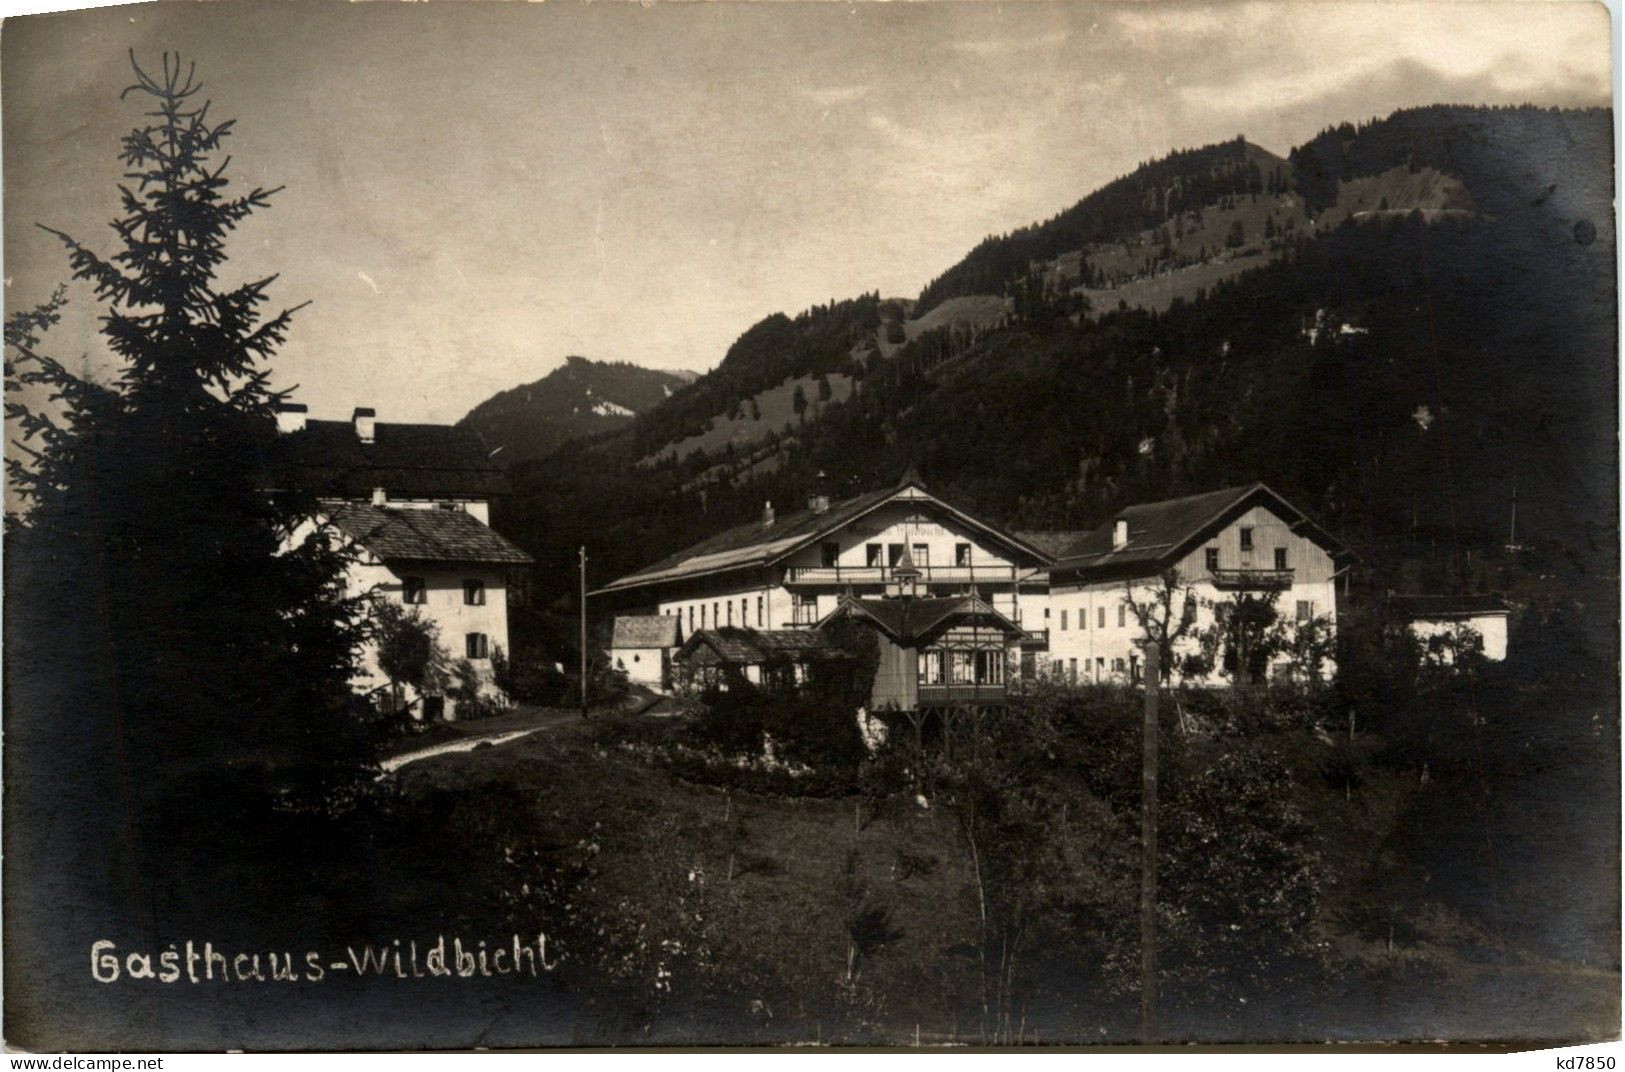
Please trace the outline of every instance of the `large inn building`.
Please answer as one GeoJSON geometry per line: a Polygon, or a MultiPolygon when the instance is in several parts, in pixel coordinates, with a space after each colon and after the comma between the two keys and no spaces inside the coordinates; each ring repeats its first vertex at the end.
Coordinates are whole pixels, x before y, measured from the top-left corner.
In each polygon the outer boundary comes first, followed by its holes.
{"type": "MultiPolygon", "coordinates": [[[[896,487],[835,503],[815,496],[803,510],[779,518],[768,504],[760,520],[731,529],[599,589],[594,595],[630,612],[618,620],[616,635],[667,635],[679,645],[704,632],[806,630],[848,616],[868,623],[911,661],[904,671],[901,654],[887,663],[885,697],[920,703],[951,685],[975,686],[979,700],[1002,689],[1011,676],[1059,675],[1077,681],[1135,680],[1139,672],[1142,631],[1126,600],[1150,601],[1163,573],[1176,568],[1196,607],[1198,626],[1211,621],[1212,606],[1243,590],[1275,590],[1278,611],[1296,619],[1335,619],[1338,580],[1347,551],[1267,486],[1256,484],[1127,508],[1098,529],[1079,533],[1011,533],[934,496],[911,474],[896,487]]],[[[611,652],[634,679],[654,686],[662,679],[648,650],[611,652]]],[[[698,644],[713,653],[726,644],[698,644]]]]}

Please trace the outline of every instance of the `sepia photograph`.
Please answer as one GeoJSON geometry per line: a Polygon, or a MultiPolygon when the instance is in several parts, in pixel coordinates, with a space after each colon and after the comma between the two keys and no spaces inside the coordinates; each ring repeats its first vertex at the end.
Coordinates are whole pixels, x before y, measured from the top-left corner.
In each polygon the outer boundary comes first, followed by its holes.
{"type": "Polygon", "coordinates": [[[1621,1039],[1620,493],[1614,28],[1606,5],[1565,0],[715,2],[166,0],[7,17],[0,29],[4,313],[3,1038],[11,1054],[674,1049],[993,1051],[1416,1047],[1494,1053],[1565,1048],[1621,1039]]]}

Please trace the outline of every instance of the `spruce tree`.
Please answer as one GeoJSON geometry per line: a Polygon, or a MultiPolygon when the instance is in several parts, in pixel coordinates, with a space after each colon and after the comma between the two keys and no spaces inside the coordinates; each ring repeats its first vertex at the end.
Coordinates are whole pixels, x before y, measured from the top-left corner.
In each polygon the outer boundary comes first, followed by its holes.
{"type": "MultiPolygon", "coordinates": [[[[21,432],[7,472],[24,510],[8,520],[7,673],[23,677],[8,729],[22,727],[30,747],[64,765],[63,778],[119,787],[116,808],[131,825],[145,828],[147,806],[178,794],[280,792],[355,777],[365,757],[348,710],[348,682],[360,637],[358,600],[342,588],[348,553],[321,527],[308,525],[316,504],[278,485],[268,465],[277,435],[267,362],[285,338],[295,309],[264,315],[272,276],[228,287],[218,280],[231,231],[278,192],[259,188],[230,194],[220,151],[234,123],[212,122],[193,69],[166,52],[159,77],[131,61],[136,81],[122,94],[147,104],[142,123],[123,138],[115,251],[105,256],[71,235],[48,227],[65,244],[72,275],[93,285],[103,335],[120,365],[110,382],[98,385],[41,352],[41,335],[58,314],[61,298],[7,322],[7,415],[21,432]],[[49,400],[36,406],[16,400],[22,387],[49,400]]],[[[131,843],[161,843],[175,832],[149,829],[131,843]]]]}

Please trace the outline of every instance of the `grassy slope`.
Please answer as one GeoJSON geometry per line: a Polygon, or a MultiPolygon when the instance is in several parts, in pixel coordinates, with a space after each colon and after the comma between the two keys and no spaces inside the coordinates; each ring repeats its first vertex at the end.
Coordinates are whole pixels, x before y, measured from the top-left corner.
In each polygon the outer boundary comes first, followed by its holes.
{"type": "MultiPolygon", "coordinates": [[[[808,419],[814,419],[824,403],[819,401],[817,376],[805,376],[790,379],[740,402],[740,415],[732,420],[725,414],[713,417],[704,433],[677,440],[643,461],[649,464],[661,458],[683,459],[698,451],[715,454],[731,443],[737,449],[765,439],[771,433],[799,423],[794,410],[794,392],[799,385],[806,395],[808,419]],[[754,400],[762,416],[759,420],[752,417],[751,404],[754,400]]],[[[828,374],[832,402],[844,401],[851,393],[852,381],[850,376],[840,373],[828,374]]]]}
{"type": "Polygon", "coordinates": [[[895,804],[857,832],[853,802],[755,797],[682,783],[623,756],[596,749],[578,729],[536,735],[508,746],[446,756],[405,768],[400,783],[408,795],[439,789],[503,787],[534,801],[531,819],[552,843],[594,841],[602,847],[597,895],[605,904],[620,898],[667,900],[673,887],[690,887],[719,927],[715,938],[729,956],[763,958],[804,991],[803,1008],[779,1010],[779,1016],[815,1016],[818,1003],[832,1000],[845,971],[846,938],[835,886],[849,852],[857,852],[857,872],[875,901],[890,906],[901,937],[862,968],[860,979],[887,997],[886,1019],[900,1024],[920,1022],[924,1032],[948,1036],[956,1027],[939,1002],[942,967],[957,960],[948,950],[974,933],[965,864],[950,815],[895,804]],[[898,852],[936,862],[931,874],[898,878],[898,852]],[[741,842],[729,838],[736,820],[746,833],[741,842]],[[736,874],[728,880],[730,853],[736,874]]]}
{"type": "MultiPolygon", "coordinates": [[[[590,895],[599,909],[632,904],[634,918],[653,917],[651,931],[702,939],[716,962],[748,980],[775,1015],[752,1020],[740,999],[737,1023],[670,1012],[656,1021],[654,1038],[668,1042],[738,1041],[752,1024],[777,1039],[835,1038],[831,1010],[839,1009],[847,946],[837,879],[850,852],[871,902],[887,905],[900,936],[862,967],[863,1014],[878,1038],[907,1041],[917,1025],[925,1041],[963,1040],[974,1034],[975,968],[965,951],[976,930],[971,878],[951,814],[896,802],[858,831],[853,802],[762,797],[684,784],[617,751],[598,748],[577,728],[537,735],[509,746],[447,756],[405,769],[400,784],[410,798],[434,792],[517,793],[530,810],[524,818],[537,839],[558,845],[596,844],[598,876],[590,895]],[[676,902],[699,907],[707,922],[696,932],[676,930],[663,912],[676,902]],[[933,863],[925,874],[899,875],[900,853],[933,863]]],[[[1387,860],[1437,810],[1409,773],[1390,772],[1347,791],[1323,783],[1318,773],[1331,748],[1296,737],[1279,744],[1302,785],[1329,874],[1322,903],[1336,959],[1346,966],[1334,993],[1322,999],[1283,998],[1279,1009],[1238,1008],[1238,1022],[1188,1021],[1169,1009],[1169,1029],[1185,1037],[1364,1038],[1552,1038],[1606,1035],[1618,1026],[1617,966],[1566,964],[1507,943],[1431,896],[1415,863],[1403,866],[1423,886],[1371,887],[1370,862],[1387,860]],[[1372,897],[1396,903],[1403,925],[1392,948],[1371,923],[1372,897]]],[[[1063,1007],[1034,1009],[1029,1027],[1044,1040],[1084,1042],[1124,1039],[1134,1020],[1124,1003],[1082,993],[1063,1007]]],[[[1456,830],[1465,851],[1477,844],[1472,828],[1452,825],[1434,837],[1456,830]]],[[[426,893],[425,913],[445,893],[426,893]]]]}

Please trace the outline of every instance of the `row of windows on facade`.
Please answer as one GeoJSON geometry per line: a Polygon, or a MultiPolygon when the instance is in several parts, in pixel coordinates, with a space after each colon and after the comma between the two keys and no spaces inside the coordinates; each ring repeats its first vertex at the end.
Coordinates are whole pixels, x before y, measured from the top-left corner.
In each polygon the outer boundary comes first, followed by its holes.
{"type": "MultiPolygon", "coordinates": [[[[427,603],[427,584],[425,578],[409,576],[402,579],[402,598],[404,603],[410,605],[423,605],[427,603]]],[[[467,579],[463,583],[463,604],[468,605],[485,605],[486,601],[485,583],[481,580],[467,579]]]]}
{"type": "MultiPolygon", "coordinates": [[[[715,601],[709,604],[688,605],[686,613],[687,629],[691,632],[697,627],[702,629],[735,625],[734,603],[731,599],[727,601],[715,601]],[[696,606],[698,610],[698,625],[696,626],[696,606]]],[[[757,595],[755,602],[755,627],[760,628],[766,627],[765,598],[757,595]]],[[[749,598],[740,598],[738,602],[738,624],[742,627],[751,626],[748,618],[749,598]]],[[[684,616],[683,607],[666,610],[666,615],[678,617],[680,627],[684,616]]],[[[798,620],[802,597],[797,596],[798,620]]]]}
{"type": "MultiPolygon", "coordinates": [[[[923,568],[929,566],[930,549],[928,544],[916,543],[909,545],[898,542],[884,544],[875,542],[865,544],[865,563],[866,567],[896,566],[901,562],[905,546],[909,547],[910,558],[915,566],[923,568]]],[[[841,548],[839,543],[826,542],[821,545],[821,565],[826,568],[836,568],[841,548]]],[[[971,544],[966,541],[954,544],[954,566],[968,568],[971,564],[971,544]]]]}
{"type": "MultiPolygon", "coordinates": [[[[1295,610],[1296,621],[1305,622],[1313,620],[1315,604],[1307,600],[1297,600],[1295,610]]],[[[1117,627],[1122,628],[1127,625],[1127,603],[1120,603],[1117,607],[1117,627]]],[[[1088,626],[1086,609],[1079,607],[1077,613],[1076,621],[1078,630],[1085,630],[1088,626]]],[[[1101,606],[1097,608],[1097,628],[1107,628],[1107,607],[1101,606]]],[[[1059,629],[1066,632],[1069,628],[1069,611],[1063,608],[1059,613],[1059,629]]],[[[1187,595],[1185,612],[1187,616],[1195,616],[1195,595],[1187,595]]],[[[1139,605],[1141,615],[1150,613],[1150,604],[1139,605]]]]}

